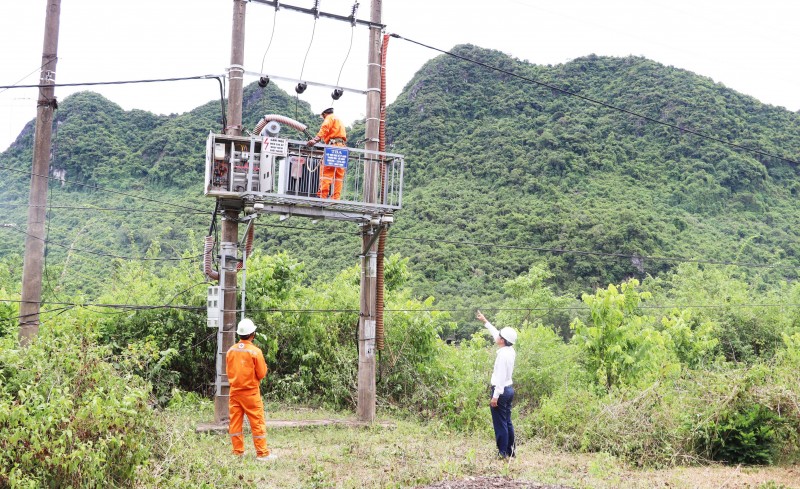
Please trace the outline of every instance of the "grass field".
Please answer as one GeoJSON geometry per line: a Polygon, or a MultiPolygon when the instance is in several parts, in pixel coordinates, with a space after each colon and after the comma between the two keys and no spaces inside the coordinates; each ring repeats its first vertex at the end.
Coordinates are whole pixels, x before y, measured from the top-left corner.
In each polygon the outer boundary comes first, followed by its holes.
{"type": "MultiPolygon", "coordinates": [[[[214,418],[212,404],[204,401],[196,405],[170,409],[161,414],[166,430],[150,465],[140,472],[138,487],[291,488],[397,488],[423,487],[444,481],[452,481],[452,487],[478,487],[465,482],[477,477],[494,476],[523,481],[578,488],[800,488],[800,466],[763,468],[712,466],[674,468],[666,470],[643,470],[632,468],[605,454],[578,454],[557,452],[531,439],[520,444],[517,458],[508,463],[495,458],[489,416],[487,410],[487,431],[479,435],[465,435],[431,423],[426,424],[378,415],[380,423],[367,428],[339,425],[269,428],[268,443],[279,459],[266,463],[256,461],[249,433],[246,433],[246,455],[242,458],[233,457],[227,434],[197,433],[195,427],[214,418]]],[[[351,413],[335,413],[312,409],[268,406],[267,420],[352,420],[351,413]]]]}

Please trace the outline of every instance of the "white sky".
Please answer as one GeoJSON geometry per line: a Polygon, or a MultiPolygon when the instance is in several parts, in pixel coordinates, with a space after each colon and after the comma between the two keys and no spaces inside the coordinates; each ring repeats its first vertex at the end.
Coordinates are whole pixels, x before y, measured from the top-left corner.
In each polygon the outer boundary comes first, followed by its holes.
{"type": "MultiPolygon", "coordinates": [[[[383,0],[383,21],[388,31],[446,50],[464,42],[495,49],[536,64],[558,64],[588,54],[625,56],[633,54],[695,72],[762,101],[796,111],[800,110],[800,28],[800,2],[787,0],[449,0],[383,0]]],[[[56,82],[65,83],[163,78],[223,73],[230,62],[232,0],[62,0],[56,82]]],[[[352,50],[342,71],[340,86],[366,89],[367,29],[320,17],[310,46],[314,17],[283,9],[277,11],[260,3],[247,4],[245,69],[258,73],[276,20],[275,36],[266,57],[265,73],[286,77],[303,79],[335,85],[354,32],[352,50]]],[[[0,0],[0,85],[33,84],[38,82],[47,0],[0,0]]],[[[73,92],[88,89],[99,92],[125,109],[138,108],[161,114],[182,113],[219,97],[216,80],[165,83],[55,89],[60,101],[73,92]]],[[[425,62],[441,53],[393,38],[388,46],[387,95],[390,103],[425,62]]],[[[5,150],[35,113],[36,89],[0,89],[0,151],[5,150]]],[[[347,124],[365,115],[365,96],[348,93],[333,105],[347,124]]],[[[301,96],[316,110],[330,105],[330,89],[311,87],[301,96]]],[[[322,11],[349,15],[353,0],[321,0],[322,11]]],[[[370,0],[360,0],[358,18],[369,19],[370,0]]],[[[284,4],[313,7],[313,0],[285,0],[284,4]]],[[[292,95],[294,82],[277,82],[292,95]]]]}

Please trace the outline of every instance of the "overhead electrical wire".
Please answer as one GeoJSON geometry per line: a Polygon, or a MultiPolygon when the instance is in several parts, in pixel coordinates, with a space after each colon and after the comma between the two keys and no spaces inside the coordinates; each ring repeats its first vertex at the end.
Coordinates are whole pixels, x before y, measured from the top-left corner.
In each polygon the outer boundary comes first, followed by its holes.
{"type": "MultiPolygon", "coordinates": [[[[137,213],[177,214],[182,215],[192,214],[205,216],[208,214],[207,211],[193,211],[189,212],[185,211],[175,211],[161,210],[143,209],[121,208],[113,208],[86,206],[47,205],[48,209],[80,210],[114,212],[137,213]]],[[[0,203],[0,207],[23,207],[30,208],[41,207],[25,203],[13,204],[4,203],[0,203]]]]}
{"type": "MultiPolygon", "coordinates": [[[[336,85],[338,88],[342,73],[351,52],[353,43],[355,27],[354,24],[351,28],[350,42],[348,50],[337,77],[336,85]]],[[[358,4],[356,2],[356,6],[354,6],[354,10],[356,9],[358,4]]]]}
{"type": "MultiPolygon", "coordinates": [[[[207,211],[205,210],[193,208],[175,203],[167,202],[138,195],[119,191],[97,186],[69,180],[62,180],[66,183],[84,187],[91,189],[124,196],[142,200],[176,208],[181,208],[198,213],[207,213],[207,211]]],[[[57,179],[48,175],[35,174],[30,170],[20,170],[5,166],[0,166],[0,170],[5,170],[18,173],[46,178],[52,180],[62,181],[61,179],[57,179]]]]}
{"type": "Polygon", "coordinates": [[[297,85],[295,89],[296,93],[295,100],[295,119],[299,118],[298,114],[299,94],[305,91],[306,87],[306,84],[302,82],[306,62],[315,37],[315,32],[319,15],[319,0],[315,0],[313,10],[315,13],[310,41],[302,64],[299,79],[301,80],[297,85]]]}
{"type": "MultiPolygon", "coordinates": [[[[751,303],[737,304],[687,304],[657,305],[641,304],[636,308],[650,310],[701,309],[743,309],[766,308],[800,308],[800,304],[794,303],[781,304],[777,303],[751,303]]],[[[60,302],[43,301],[44,304],[71,307],[94,307],[132,311],[145,310],[171,309],[193,311],[207,310],[205,306],[177,305],[164,304],[156,305],[130,304],[120,304],[60,302]]],[[[349,313],[355,314],[359,313],[359,309],[317,309],[249,308],[246,312],[312,314],[349,313]]],[[[589,310],[589,306],[583,305],[573,306],[545,307],[482,307],[483,310],[498,312],[505,311],[515,311],[519,312],[532,311],[551,312],[556,311],[589,310]]],[[[475,308],[416,308],[412,309],[386,308],[384,312],[401,313],[417,312],[422,313],[451,312],[474,312],[475,308]]],[[[11,303],[22,303],[23,301],[15,299],[0,298],[0,302],[11,303]]],[[[235,312],[242,312],[240,308],[235,312]]]]}
{"type": "Polygon", "coordinates": [[[118,81],[86,82],[70,83],[66,83],[19,85],[0,85],[0,89],[31,88],[71,87],[84,86],[117,85],[129,84],[152,83],[169,82],[193,80],[199,80],[217,78],[222,75],[215,75],[210,74],[206,75],[202,75],[182,77],[151,79],[126,80],[118,81]]]}
{"type": "Polygon", "coordinates": [[[448,51],[392,33],[391,36],[444,54],[479,66],[511,76],[515,78],[560,92],[606,108],[624,113],[641,119],[677,130],[683,133],[688,133],[705,139],[723,144],[737,149],[772,158],[776,158],[795,165],[800,165],[800,161],[780,155],[733,143],[711,135],[663,121],[620,107],[568,90],[501,68],[448,51]]]}
{"type": "MultiPolygon", "coordinates": [[[[435,239],[405,236],[393,234],[393,239],[412,241],[421,243],[425,242],[482,247],[498,248],[518,250],[527,250],[560,254],[570,254],[600,256],[616,258],[649,260],[713,265],[734,266],[745,268],[763,268],[796,270],[796,266],[784,265],[786,266],[719,260],[691,259],[680,257],[667,257],[633,254],[613,253],[557,248],[551,248],[521,245],[507,245],[492,243],[435,239]]],[[[315,228],[274,224],[264,224],[268,227],[273,227],[311,231],[319,233],[321,229],[315,228]]],[[[324,234],[344,234],[358,237],[358,233],[325,229],[324,234]]]]}
{"type": "MultiPolygon", "coordinates": [[[[47,265],[48,252],[47,241],[50,231],[50,223],[51,211],[53,200],[53,187],[48,185],[48,196],[47,201],[48,207],[45,214],[46,227],[44,237],[43,265],[42,267],[46,285],[55,298],[61,300],[57,291],[53,286],[50,276],[50,271],[47,265]]],[[[59,138],[59,124],[55,123],[55,133],[53,139],[52,159],[54,166],[58,160],[59,138]]],[[[54,120],[57,120],[57,107],[54,111],[54,120]]]]}
{"type": "MultiPolygon", "coordinates": [[[[314,40],[318,17],[315,16],[310,40],[301,68],[299,79],[302,80],[304,71],[304,68],[314,40]]],[[[315,0],[315,4],[314,9],[318,11],[319,5],[319,0],[315,0]]]]}
{"type": "Polygon", "coordinates": [[[274,11],[273,20],[273,24],[271,33],[267,48],[266,49],[262,58],[261,68],[260,73],[264,74],[264,68],[266,56],[269,51],[272,44],[276,28],[277,15],[278,7],[276,7],[274,11]]]}
{"type": "Polygon", "coordinates": [[[8,89],[17,87],[19,83],[32,75],[38,71],[40,71],[45,65],[49,63],[49,61],[43,64],[38,68],[35,69],[28,74],[19,79],[18,81],[13,83],[12,85],[4,87],[1,91],[0,89],[0,94],[8,90],[8,89]]]}
{"type": "Polygon", "coordinates": [[[421,242],[429,242],[497,248],[508,249],[528,250],[546,252],[557,254],[570,254],[600,256],[629,259],[635,259],[689,263],[717,265],[722,265],[727,266],[732,265],[751,268],[774,268],[778,269],[785,268],[796,269],[796,267],[753,263],[743,263],[731,261],[698,259],[693,259],[678,257],[668,257],[632,254],[614,253],[553,248],[517,245],[505,245],[501,244],[437,239],[413,238],[393,235],[393,239],[409,240],[421,242]]]}
{"type": "Polygon", "coordinates": [[[1,229],[9,229],[19,233],[41,241],[46,244],[50,244],[68,249],[73,251],[120,259],[138,261],[180,261],[193,260],[202,257],[201,255],[183,258],[149,258],[125,256],[90,250],[76,248],[46,239],[35,236],[25,231],[11,227],[5,227],[1,229]]]}
{"type": "Polygon", "coordinates": [[[63,313],[67,311],[75,308],[76,306],[71,305],[67,306],[34,313],[25,314],[21,314],[9,319],[13,319],[16,321],[21,321],[29,317],[34,316],[39,316],[40,319],[42,315],[50,314],[55,314],[55,316],[41,320],[40,321],[40,325],[52,320],[56,317],[63,313]]]}

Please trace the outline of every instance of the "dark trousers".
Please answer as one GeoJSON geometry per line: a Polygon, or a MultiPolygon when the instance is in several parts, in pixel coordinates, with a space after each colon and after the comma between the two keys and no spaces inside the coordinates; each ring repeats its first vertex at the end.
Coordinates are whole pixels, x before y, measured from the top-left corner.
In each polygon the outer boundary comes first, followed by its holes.
{"type": "Polygon", "coordinates": [[[497,446],[500,456],[505,457],[511,457],[515,456],[515,435],[511,417],[512,404],[515,392],[512,386],[505,386],[503,394],[499,395],[497,407],[490,407],[497,446]]]}

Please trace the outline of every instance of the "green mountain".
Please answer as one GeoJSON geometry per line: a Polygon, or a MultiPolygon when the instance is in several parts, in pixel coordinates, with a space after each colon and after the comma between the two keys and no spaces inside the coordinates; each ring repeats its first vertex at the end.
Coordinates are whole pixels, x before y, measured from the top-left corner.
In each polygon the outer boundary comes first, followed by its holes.
{"type": "MultiPolygon", "coordinates": [[[[542,262],[555,273],[555,287],[575,295],[625,278],[661,274],[685,260],[748,263],[741,273],[766,285],[797,276],[800,214],[795,203],[800,186],[796,162],[800,160],[800,114],[764,104],[693,73],[640,58],[584,57],[559,66],[534,65],[494,51],[467,45],[455,47],[453,53],[541,82],[535,83],[443,54],[421,68],[388,110],[388,150],[406,155],[404,206],[388,236],[387,252],[409,257],[417,294],[435,296],[444,306],[489,308],[501,298],[503,282],[542,262]],[[669,127],[638,117],[633,112],[676,127],[669,127]],[[731,144],[710,140],[692,133],[701,133],[731,144]]],[[[218,100],[178,116],[157,116],[140,111],[127,112],[96,94],[86,92],[66,98],[58,111],[53,168],[66,170],[66,180],[175,204],[170,206],[74,184],[52,184],[50,204],[162,211],[148,213],[51,209],[49,255],[58,290],[68,294],[81,289],[91,296],[102,288],[103,268],[115,258],[69,251],[69,247],[127,256],[174,257],[199,253],[201,237],[207,232],[213,203],[201,195],[204,146],[208,131],[221,132],[221,108],[218,100]]],[[[306,262],[311,277],[325,278],[354,263],[359,247],[355,226],[345,223],[312,223],[297,217],[279,224],[275,217],[260,218],[256,246],[268,253],[286,251],[306,262]]],[[[28,175],[10,170],[31,168],[31,124],[1,157],[0,197],[8,219],[24,228],[28,175]]],[[[317,122],[309,107],[271,85],[263,90],[251,84],[244,94],[244,128],[252,128],[264,113],[281,113],[314,126],[317,122]]],[[[0,255],[20,255],[23,235],[4,227],[0,255]]],[[[350,141],[362,140],[363,122],[350,129],[350,141]]]]}

